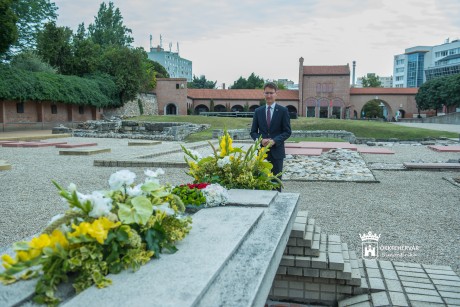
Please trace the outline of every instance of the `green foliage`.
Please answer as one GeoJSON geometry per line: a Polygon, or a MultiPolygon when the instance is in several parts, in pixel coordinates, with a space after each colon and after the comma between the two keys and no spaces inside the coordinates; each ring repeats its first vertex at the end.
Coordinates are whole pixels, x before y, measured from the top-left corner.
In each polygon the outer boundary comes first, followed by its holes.
{"type": "Polygon", "coordinates": [[[12,8],[13,0],[0,0],[0,23],[1,27],[0,28],[0,56],[8,50],[10,45],[16,41],[18,37],[18,30],[16,24],[18,19],[14,12],[12,8]]]}
{"type": "Polygon", "coordinates": [[[143,115],[144,113],[143,104],[141,100],[139,99],[137,100],[138,104],[139,110],[140,115],[143,115]]]}
{"type": "Polygon", "coordinates": [[[78,28],[77,33],[73,35],[72,42],[72,58],[71,62],[72,67],[72,71],[67,73],[79,76],[83,76],[87,74],[93,74],[98,70],[98,66],[101,58],[102,50],[101,46],[95,43],[86,35],[85,31],[84,24],[80,24],[78,28]]]}
{"type": "Polygon", "coordinates": [[[265,82],[264,79],[258,76],[253,73],[251,73],[251,75],[246,79],[242,77],[241,77],[236,81],[234,83],[231,87],[231,89],[262,89],[265,82]]]}
{"type": "Polygon", "coordinates": [[[363,87],[382,87],[381,81],[379,80],[379,76],[372,73],[368,73],[366,78],[366,76],[363,76],[362,79],[362,83],[363,87]]]}
{"type": "Polygon", "coordinates": [[[214,82],[207,80],[205,76],[203,75],[201,75],[198,79],[194,74],[192,82],[188,82],[187,86],[189,87],[187,88],[204,89],[214,89],[216,85],[217,81],[214,82]]]}
{"type": "Polygon", "coordinates": [[[49,0],[17,0],[13,2],[13,9],[19,21],[16,24],[18,28],[18,40],[12,46],[20,51],[24,51],[28,49],[34,49],[36,45],[38,33],[43,29],[45,23],[48,22],[55,21],[57,17],[57,8],[55,4],[49,0]]]}
{"type": "Polygon", "coordinates": [[[422,110],[433,109],[435,110],[443,107],[443,105],[450,106],[460,106],[460,74],[454,74],[456,75],[445,76],[436,78],[426,82],[419,88],[418,92],[415,97],[418,108],[422,110]]]}
{"type": "Polygon", "coordinates": [[[14,56],[11,61],[11,66],[18,69],[26,71],[35,72],[39,72],[56,73],[56,69],[47,63],[42,60],[42,58],[32,51],[25,51],[14,56]]]}
{"type": "Polygon", "coordinates": [[[172,191],[172,193],[178,196],[186,206],[189,205],[195,206],[199,206],[206,203],[206,199],[201,190],[195,187],[191,188],[187,185],[176,186],[172,191]]]}
{"type": "Polygon", "coordinates": [[[83,105],[90,105],[98,107],[110,106],[119,104],[117,89],[113,81],[110,77],[101,75],[89,76],[86,78],[82,78],[74,76],[67,76],[46,72],[29,72],[5,65],[0,65],[0,99],[15,100],[24,101],[28,100],[43,101],[50,101],[83,105]]]}
{"type": "Polygon", "coordinates": [[[123,25],[123,18],[119,9],[114,7],[113,2],[109,2],[108,7],[104,1],[100,6],[98,13],[93,24],[90,24],[88,28],[90,38],[96,43],[104,47],[115,46],[129,46],[134,40],[129,34],[132,30],[123,25]]]}
{"type": "Polygon", "coordinates": [[[362,111],[364,111],[364,116],[367,118],[382,118],[383,116],[383,108],[379,106],[380,104],[380,100],[374,99],[364,105],[362,111]]]}
{"type": "Polygon", "coordinates": [[[73,35],[72,30],[67,27],[57,27],[55,22],[50,22],[45,24],[44,29],[38,34],[37,41],[37,53],[46,62],[52,66],[58,68],[60,73],[67,74],[72,74],[73,67],[72,66],[72,49],[71,40],[73,35]]]}
{"type": "Polygon", "coordinates": [[[141,87],[142,81],[147,79],[146,71],[143,64],[147,56],[146,52],[142,49],[133,49],[126,47],[118,47],[114,46],[105,50],[100,63],[99,64],[99,71],[112,75],[114,79],[120,94],[119,99],[122,104],[135,98],[141,87]]]}

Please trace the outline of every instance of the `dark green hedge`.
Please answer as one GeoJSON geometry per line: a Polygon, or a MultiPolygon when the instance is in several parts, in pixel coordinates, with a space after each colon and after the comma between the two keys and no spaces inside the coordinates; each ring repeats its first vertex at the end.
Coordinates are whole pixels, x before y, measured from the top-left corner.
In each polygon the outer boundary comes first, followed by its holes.
{"type": "Polygon", "coordinates": [[[8,65],[0,65],[0,100],[39,101],[49,101],[80,105],[88,105],[98,107],[111,107],[120,105],[119,94],[117,87],[111,77],[107,75],[95,75],[84,77],[71,76],[42,72],[31,72],[17,69],[8,65]]]}

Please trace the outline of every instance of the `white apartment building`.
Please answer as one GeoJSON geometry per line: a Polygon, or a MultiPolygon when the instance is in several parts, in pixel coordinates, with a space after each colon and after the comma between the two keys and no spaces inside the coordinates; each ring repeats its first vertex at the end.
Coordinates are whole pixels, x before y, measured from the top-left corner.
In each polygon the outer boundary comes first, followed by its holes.
{"type": "Polygon", "coordinates": [[[460,39],[451,40],[447,39],[444,44],[433,46],[417,46],[406,49],[404,54],[394,55],[393,82],[393,87],[408,88],[419,87],[425,82],[437,77],[442,76],[460,73],[460,39]]]}
{"type": "MultiPolygon", "coordinates": [[[[180,57],[179,52],[179,44],[177,44],[177,52],[171,51],[172,47],[171,42],[169,45],[169,51],[165,50],[162,46],[162,39],[160,35],[160,44],[156,47],[150,47],[150,52],[148,52],[148,58],[161,64],[166,70],[169,74],[171,78],[186,78],[188,82],[192,82],[192,61],[180,57]]],[[[152,46],[152,37],[150,37],[150,43],[152,46]]]]}

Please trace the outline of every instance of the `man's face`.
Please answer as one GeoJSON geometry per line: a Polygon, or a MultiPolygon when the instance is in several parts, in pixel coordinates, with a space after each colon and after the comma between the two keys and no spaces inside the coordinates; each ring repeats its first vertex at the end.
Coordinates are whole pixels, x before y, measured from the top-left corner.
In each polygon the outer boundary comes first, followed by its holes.
{"type": "Polygon", "coordinates": [[[276,93],[275,89],[269,88],[271,87],[266,87],[264,90],[264,96],[267,104],[270,105],[274,103],[276,99],[276,93]]]}

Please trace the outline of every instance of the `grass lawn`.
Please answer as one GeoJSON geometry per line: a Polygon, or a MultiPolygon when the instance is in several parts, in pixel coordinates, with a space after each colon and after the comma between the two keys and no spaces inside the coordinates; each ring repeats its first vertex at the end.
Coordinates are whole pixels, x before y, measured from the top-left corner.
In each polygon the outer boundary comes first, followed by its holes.
{"type": "MultiPolygon", "coordinates": [[[[437,138],[442,137],[455,138],[459,137],[457,133],[414,128],[396,125],[386,122],[358,120],[323,119],[313,118],[303,118],[292,119],[291,124],[292,130],[343,130],[351,132],[357,137],[383,139],[396,138],[402,140],[411,140],[427,138],[437,138]]],[[[215,129],[239,129],[250,128],[252,120],[252,118],[209,117],[196,115],[191,116],[141,116],[132,118],[132,120],[142,121],[163,122],[187,122],[197,124],[209,124],[210,128],[204,131],[190,135],[186,140],[189,142],[212,139],[212,131],[215,129]]],[[[299,141],[296,139],[290,139],[290,141],[299,141]]],[[[309,141],[319,139],[308,139],[309,141]]]]}

